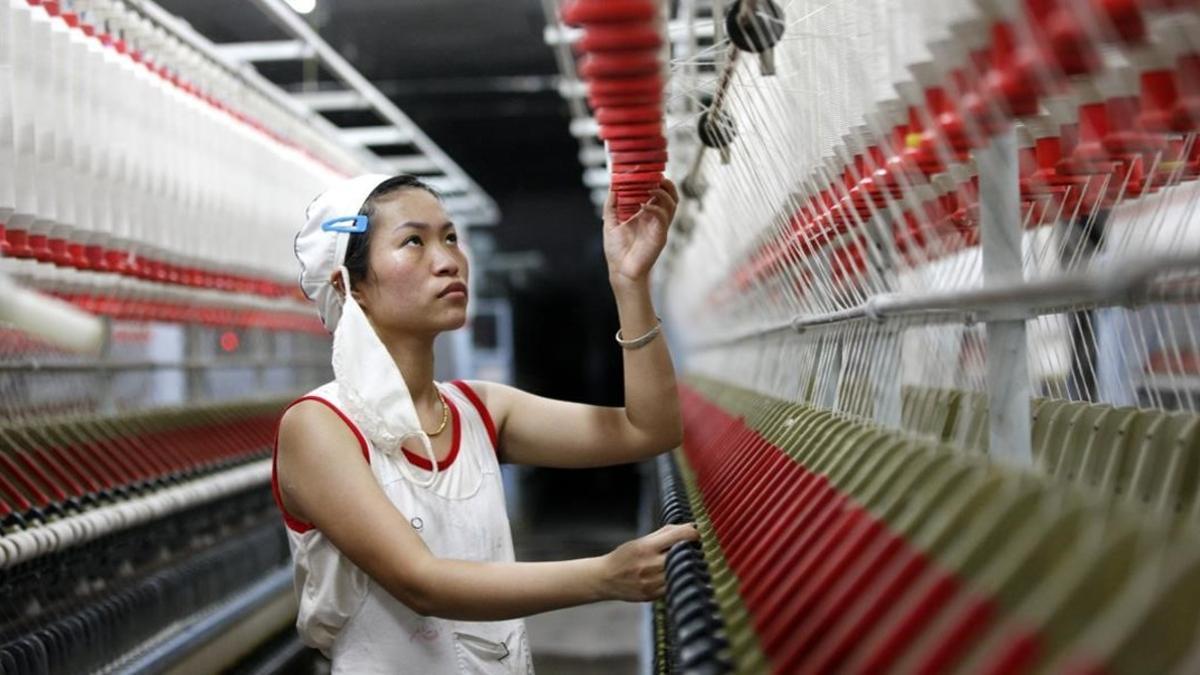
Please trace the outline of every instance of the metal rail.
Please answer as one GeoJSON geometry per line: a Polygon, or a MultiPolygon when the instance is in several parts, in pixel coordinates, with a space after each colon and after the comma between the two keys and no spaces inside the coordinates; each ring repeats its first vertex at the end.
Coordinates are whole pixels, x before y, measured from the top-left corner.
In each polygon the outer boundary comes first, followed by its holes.
{"type": "Polygon", "coordinates": [[[1020,321],[1061,312],[1069,308],[1122,306],[1135,307],[1149,303],[1200,301],[1200,256],[1177,256],[1162,258],[1139,257],[1102,269],[1036,281],[1012,283],[968,290],[913,295],[896,293],[878,294],[855,306],[820,314],[796,316],[788,320],[768,323],[749,330],[691,343],[690,348],[705,350],[732,345],[746,340],[789,331],[801,333],[863,321],[882,323],[893,320],[905,320],[907,325],[963,322],[1020,321]],[[1160,279],[1163,275],[1189,271],[1195,275],[1160,279]]]}
{"type": "Polygon", "coordinates": [[[281,596],[292,591],[293,573],[289,566],[274,571],[248,588],[241,590],[231,599],[197,621],[185,627],[178,633],[148,651],[135,661],[122,669],[124,673],[143,675],[164,672],[219,636],[234,628],[240,623],[281,596]]]}

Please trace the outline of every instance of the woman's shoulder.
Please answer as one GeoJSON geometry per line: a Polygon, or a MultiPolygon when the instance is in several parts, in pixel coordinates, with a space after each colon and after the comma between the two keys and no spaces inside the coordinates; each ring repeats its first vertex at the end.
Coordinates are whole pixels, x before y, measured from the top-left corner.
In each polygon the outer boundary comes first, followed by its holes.
{"type": "Polygon", "coordinates": [[[466,395],[478,397],[482,402],[490,405],[494,403],[500,404],[514,392],[520,392],[516,388],[509,385],[491,381],[460,379],[442,383],[444,386],[452,386],[466,395]]]}
{"type": "Polygon", "coordinates": [[[455,380],[440,382],[439,385],[443,392],[447,390],[469,398],[476,398],[485,402],[491,390],[492,383],[486,381],[478,380],[455,379],[455,380]]]}
{"type": "Polygon", "coordinates": [[[302,447],[333,448],[352,447],[361,449],[365,457],[370,457],[365,438],[356,426],[339,407],[336,392],[322,387],[293,401],[284,411],[279,421],[279,444],[281,452],[286,447],[302,447]]]}
{"type": "Polygon", "coordinates": [[[505,384],[482,380],[455,380],[445,384],[477,407],[486,410],[490,417],[494,418],[498,423],[503,421],[515,394],[519,394],[520,390],[505,384]]]}

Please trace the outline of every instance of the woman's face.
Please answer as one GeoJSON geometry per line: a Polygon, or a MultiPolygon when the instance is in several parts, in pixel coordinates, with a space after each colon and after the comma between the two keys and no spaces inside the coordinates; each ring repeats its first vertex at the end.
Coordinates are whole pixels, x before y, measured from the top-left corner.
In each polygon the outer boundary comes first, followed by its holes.
{"type": "Polygon", "coordinates": [[[437,198],[422,189],[405,189],[377,201],[371,221],[369,274],[358,286],[356,297],[378,332],[401,334],[433,334],[462,327],[466,322],[468,264],[454,225],[450,222],[437,198]]]}

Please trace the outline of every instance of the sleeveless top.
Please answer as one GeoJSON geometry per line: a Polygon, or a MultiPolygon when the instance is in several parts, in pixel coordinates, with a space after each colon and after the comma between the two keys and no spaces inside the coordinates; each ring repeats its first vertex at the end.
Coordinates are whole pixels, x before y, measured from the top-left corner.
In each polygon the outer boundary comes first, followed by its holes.
{"type": "MultiPolygon", "coordinates": [[[[298,600],[297,629],[303,641],[331,658],[333,674],[411,673],[428,674],[524,674],[534,672],[523,620],[468,622],[421,616],[400,602],[339,552],[318,529],[289,515],[283,506],[273,465],[272,488],[284,520],[294,565],[294,585],[298,600]]],[[[437,558],[500,562],[515,561],[499,470],[495,426],[480,399],[466,383],[458,382],[437,385],[450,409],[451,448],[432,486],[421,487],[403,477],[407,474],[426,479],[433,468],[428,459],[403,449],[403,458],[379,452],[343,411],[336,382],[327,383],[292,403],[313,399],[333,409],[352,430],[374,476],[390,501],[408,520],[437,558]],[[397,467],[397,462],[409,462],[406,472],[397,467]]]]}

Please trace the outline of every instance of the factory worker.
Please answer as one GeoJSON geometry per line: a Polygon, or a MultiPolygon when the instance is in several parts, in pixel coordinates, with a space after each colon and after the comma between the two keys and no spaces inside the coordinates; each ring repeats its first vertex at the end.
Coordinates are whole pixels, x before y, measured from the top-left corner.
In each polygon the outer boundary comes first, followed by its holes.
{"type": "Polygon", "coordinates": [[[604,210],[604,249],[621,325],[616,336],[624,357],[625,408],[602,407],[547,399],[493,382],[434,382],[434,341],[439,333],[461,328],[467,320],[469,260],[436,192],[412,176],[363,175],[334,184],[311,203],[295,243],[301,285],[333,336],[333,380],[294,402],[280,419],[272,485],[283,516],[294,560],[300,636],[332,658],[334,673],[524,673],[533,671],[522,616],[602,600],[647,601],[664,595],[664,554],[674,543],[698,537],[692,525],[669,526],[594,558],[535,563],[515,562],[499,472],[500,462],[550,467],[593,467],[645,460],[680,444],[681,424],[673,366],[650,297],[649,274],[663,247],[678,198],[675,186],[665,179],[638,215],[618,223],[611,194],[604,210]]]}

